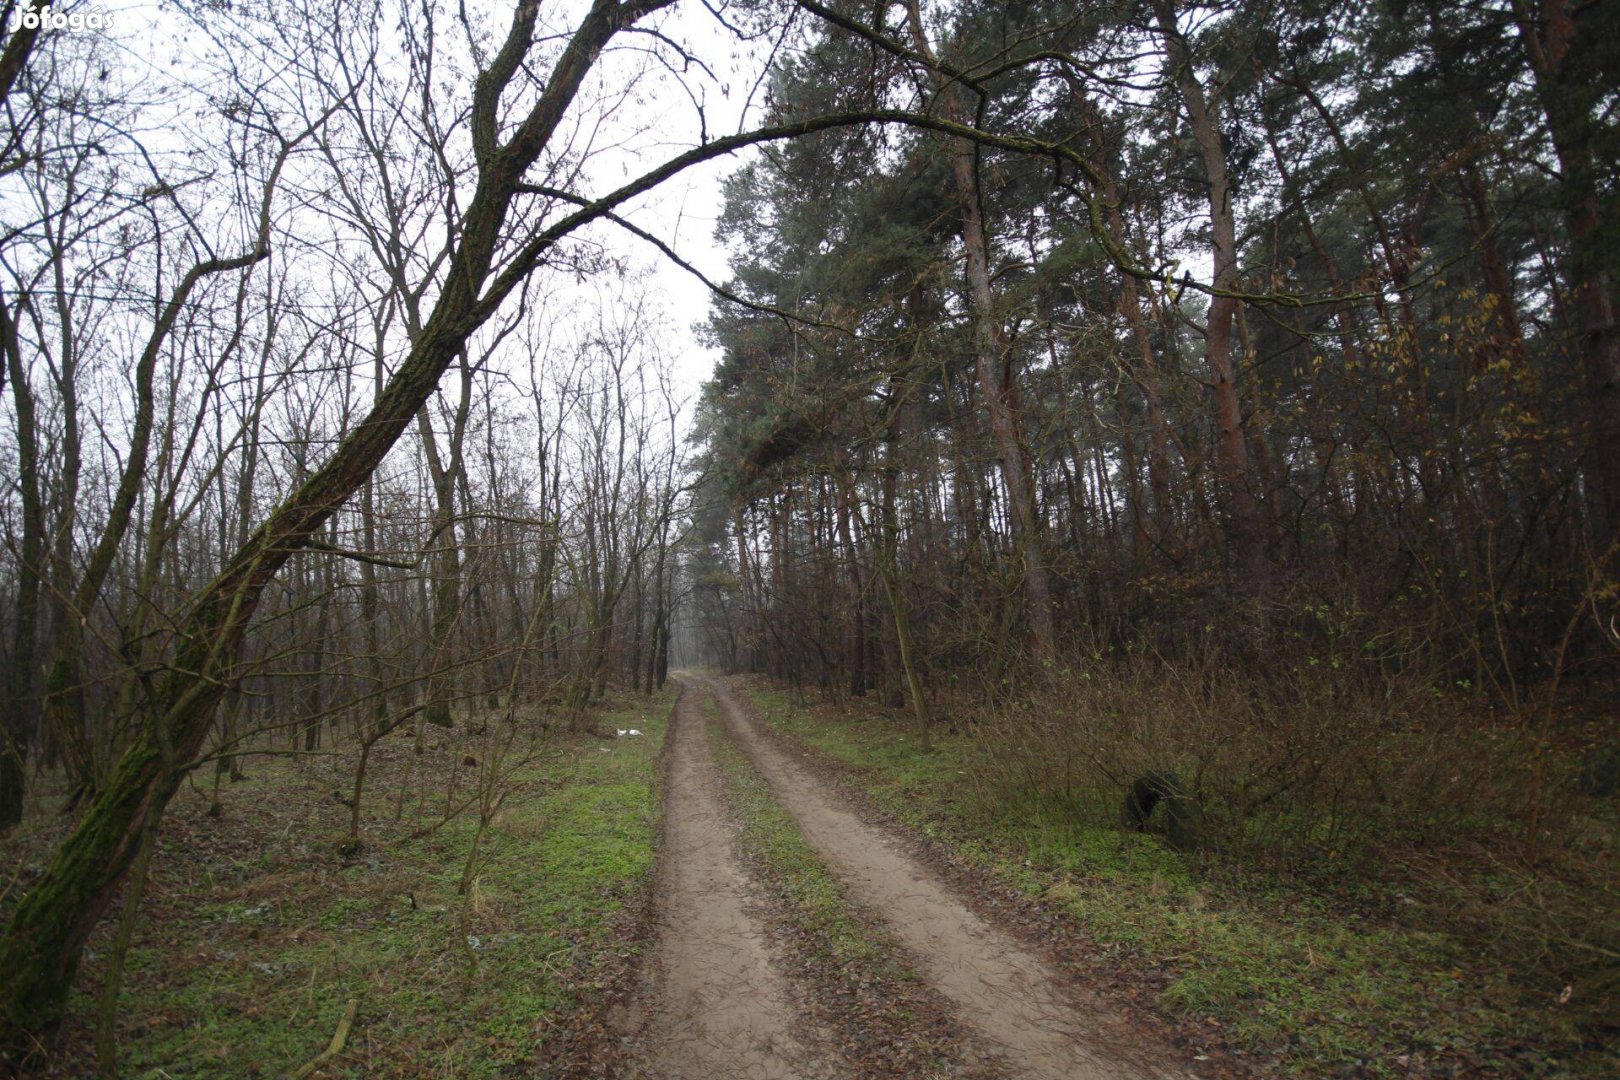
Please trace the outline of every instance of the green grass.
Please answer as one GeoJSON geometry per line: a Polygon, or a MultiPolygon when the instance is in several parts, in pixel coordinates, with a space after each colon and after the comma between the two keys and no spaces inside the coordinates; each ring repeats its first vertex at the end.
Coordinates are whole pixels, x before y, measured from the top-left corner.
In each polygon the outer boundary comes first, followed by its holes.
{"type": "MultiPolygon", "coordinates": [[[[366,800],[367,842],[359,857],[346,863],[337,855],[347,812],[329,793],[353,758],[258,760],[249,765],[251,783],[227,789],[224,819],[215,825],[179,802],[168,826],[176,857],[160,855],[152,895],[131,953],[120,1014],[120,1053],[124,1076],[208,1078],[284,1075],[325,1049],[349,998],[359,999],[358,1019],[345,1052],[316,1076],[439,1076],[472,1079],[511,1075],[536,1058],[551,1021],[585,1000],[596,963],[618,948],[610,918],[641,895],[652,870],[659,811],[656,765],[673,693],[647,698],[629,694],[613,699],[598,726],[639,727],[642,739],[547,736],[505,782],[511,793],[488,830],[469,890],[457,895],[478,823],[475,808],[429,832],[443,813],[445,770],[457,767],[468,747],[449,744],[411,766],[407,741],[392,748],[404,779],[381,767],[366,800]],[[292,823],[231,847],[232,826],[251,832],[259,816],[292,823]],[[208,858],[177,849],[219,830],[208,858]],[[403,821],[390,823],[399,784],[406,788],[403,821]]],[[[88,963],[57,1075],[76,1075],[85,1064],[98,964],[88,963]]],[[[477,770],[463,767],[462,799],[477,770]]]]}
{"type": "MultiPolygon", "coordinates": [[[[785,901],[788,915],[802,933],[804,941],[823,958],[842,966],[875,967],[887,975],[898,974],[889,947],[855,918],[837,882],[803,838],[796,824],[776,799],[767,782],[756,772],[718,722],[712,722],[708,727],[710,747],[725,784],[726,798],[740,824],[739,846],[761,870],[774,892],[785,901]]],[[[712,719],[716,713],[712,696],[704,705],[705,714],[712,719]]]]}
{"type": "Polygon", "coordinates": [[[1238,1044],[1282,1054],[1291,1067],[1303,1073],[1326,1073],[1355,1061],[1383,1076],[1403,1072],[1406,1053],[1417,1052],[1420,1061],[1445,1056],[1479,1070],[1548,1075],[1603,1075],[1615,1060],[1579,1052],[1574,1014],[1527,1001],[1506,977],[1483,966],[1478,950],[1440,931],[1357,910],[1294,882],[1172,852],[1152,836],[1086,825],[1099,815],[1075,812],[1089,793],[989,799],[972,777],[976,760],[989,750],[967,735],[938,734],[933,753],[923,753],[900,716],[872,707],[802,706],[762,679],[735,680],[770,726],[817,748],[839,763],[886,811],[1031,897],[1064,912],[1098,947],[1121,951],[1128,961],[1169,972],[1161,1000],[1168,1011],[1216,1022],[1238,1044]]]}

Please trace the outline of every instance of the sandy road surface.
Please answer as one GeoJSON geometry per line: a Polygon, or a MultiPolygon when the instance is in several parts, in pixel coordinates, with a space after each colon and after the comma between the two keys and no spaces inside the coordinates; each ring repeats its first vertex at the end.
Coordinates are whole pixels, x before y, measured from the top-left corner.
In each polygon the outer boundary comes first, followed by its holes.
{"type": "Polygon", "coordinates": [[[795,1015],[783,977],[770,965],[768,942],[760,922],[750,912],[753,885],[734,854],[706,736],[704,717],[694,699],[704,691],[687,688],[678,701],[670,730],[662,875],[657,905],[659,923],[646,997],[651,998],[632,1070],[638,1075],[679,1080],[717,1080],[734,1077],[773,1080],[828,1075],[793,1034],[795,1015]]]}
{"type": "Polygon", "coordinates": [[[754,886],[734,853],[715,766],[709,755],[703,699],[717,698],[722,723],[789,812],[812,848],[846,887],[852,900],[887,924],[913,969],[944,996],[988,1059],[1003,1061],[1008,1077],[1054,1080],[1185,1076],[1173,1052],[1133,1029],[1128,1021],[1009,933],[978,915],[888,831],[867,822],[842,804],[835,792],[766,735],[724,684],[689,674],[672,723],[657,943],[645,997],[636,1070],[641,1076],[680,1078],[769,1078],[838,1076],[847,1072],[827,1049],[836,1040],[804,1029],[792,1004],[793,990],[770,960],[770,939],[753,910],[754,886]]]}

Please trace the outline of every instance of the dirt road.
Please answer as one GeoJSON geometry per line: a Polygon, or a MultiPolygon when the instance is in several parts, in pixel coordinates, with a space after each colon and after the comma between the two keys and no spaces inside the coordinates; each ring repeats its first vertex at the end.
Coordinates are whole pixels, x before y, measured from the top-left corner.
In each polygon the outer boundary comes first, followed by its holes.
{"type": "Polygon", "coordinates": [[[815,1077],[849,1075],[833,1036],[805,1028],[794,995],[809,992],[781,974],[792,967],[774,958],[753,887],[734,850],[707,744],[703,698],[717,698],[721,723],[793,818],[809,845],[843,885],[850,900],[886,925],[911,968],[946,999],[976,1046],[975,1058],[1000,1062],[1006,1076],[1042,1080],[1186,1076],[1172,1052],[1146,1038],[1052,963],[976,913],[906,849],[901,840],[842,807],[835,793],[757,728],[749,713],[724,685],[689,674],[672,723],[658,939],[647,981],[637,1071],[646,1077],[815,1077]]]}
{"type": "Polygon", "coordinates": [[[685,1080],[714,1080],[721,1077],[756,1077],[768,1080],[830,1075],[829,1070],[817,1069],[796,1035],[785,979],[770,964],[766,935],[755,914],[755,889],[735,856],[718,789],[719,778],[709,752],[702,713],[693,704],[698,691],[687,688],[678,701],[669,732],[665,827],[651,991],[652,1003],[633,1070],[637,1075],[685,1080]]]}

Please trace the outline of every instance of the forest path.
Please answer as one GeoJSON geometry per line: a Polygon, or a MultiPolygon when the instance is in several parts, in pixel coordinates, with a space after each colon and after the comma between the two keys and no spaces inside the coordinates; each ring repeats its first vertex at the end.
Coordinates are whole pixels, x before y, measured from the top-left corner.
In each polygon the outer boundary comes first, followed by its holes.
{"type": "Polygon", "coordinates": [[[664,836],[653,960],[641,998],[647,1015],[630,1018],[641,1037],[630,1067],[632,1075],[673,1080],[718,1080],[731,1077],[785,1080],[832,1075],[795,1036],[796,1016],[783,975],[770,963],[770,945],[756,911],[757,889],[736,856],[720,790],[720,777],[709,750],[704,713],[696,701],[701,693],[688,682],[675,707],[669,733],[664,836]]]}
{"type": "Polygon", "coordinates": [[[854,814],[816,777],[767,736],[724,684],[685,674],[686,685],[717,697],[723,722],[750,762],[768,782],[813,849],[862,906],[882,919],[908,955],[909,964],[952,1003],[963,1026],[985,1041],[1011,1067],[1012,1075],[1040,1080],[1179,1076],[1175,1052],[1133,1029],[1128,1021],[1010,934],[979,916],[908,850],[900,838],[854,814]]]}

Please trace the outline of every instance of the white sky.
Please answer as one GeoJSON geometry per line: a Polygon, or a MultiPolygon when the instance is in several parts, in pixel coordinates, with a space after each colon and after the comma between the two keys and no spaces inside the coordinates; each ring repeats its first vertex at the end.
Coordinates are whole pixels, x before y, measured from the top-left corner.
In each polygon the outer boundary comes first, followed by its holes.
{"type": "MultiPolygon", "coordinates": [[[[759,94],[747,100],[764,62],[760,48],[738,42],[697,0],[682,0],[666,15],[647,23],[685,46],[712,69],[719,83],[695,72],[692,88],[703,97],[709,138],[729,134],[760,121],[759,94]]],[[[661,238],[713,281],[724,282],[729,276],[725,251],[712,236],[722,208],[722,180],[752,153],[746,152],[694,167],[632,205],[622,216],[661,238]]],[[[610,225],[620,235],[622,247],[653,268],[654,285],[664,296],[678,340],[669,342],[680,384],[692,394],[711,374],[719,354],[701,345],[691,328],[707,318],[712,294],[701,282],[641,241],[610,225]]],[[[630,125],[655,124],[659,135],[657,148],[633,155],[605,155],[605,174],[613,176],[621,159],[631,175],[655,165],[664,157],[699,144],[700,124],[693,103],[678,91],[672,100],[660,100],[633,110],[626,120],[630,125]]]]}
{"type": "MultiPolygon", "coordinates": [[[[598,149],[579,194],[599,195],[700,142],[700,124],[695,106],[668,74],[660,73],[655,90],[639,101],[627,101],[594,136],[598,149]]],[[[713,78],[694,68],[685,82],[704,104],[709,137],[731,133],[743,126],[745,101],[754,87],[769,43],[739,43],[698,0],[680,0],[673,8],[640,23],[681,44],[712,71],[713,78]]],[[[725,252],[712,237],[722,207],[721,181],[742,159],[736,156],[697,166],[623,209],[623,215],[670,245],[715,282],[729,278],[725,252]]],[[[701,345],[692,329],[707,317],[711,293],[696,278],[668,261],[650,245],[609,223],[593,227],[589,234],[648,271],[656,305],[666,310],[670,335],[660,344],[673,366],[680,393],[690,401],[713,368],[718,355],[701,345]]],[[[146,0],[79,0],[74,8],[110,12],[115,20],[104,36],[128,66],[125,74],[165,84],[185,66],[196,36],[179,14],[146,0]]],[[[542,0],[541,24],[576,26],[584,0],[542,0]]],[[[487,11],[495,29],[505,32],[513,0],[467,0],[468,9],[487,11]]],[[[621,34],[616,44],[638,47],[652,44],[647,38],[621,34]]],[[[161,130],[142,133],[142,141],[154,148],[166,141],[161,130]]],[[[759,122],[759,97],[756,93],[748,122],[759,122]]],[[[600,64],[606,72],[617,62],[611,51],[600,64]]]]}

